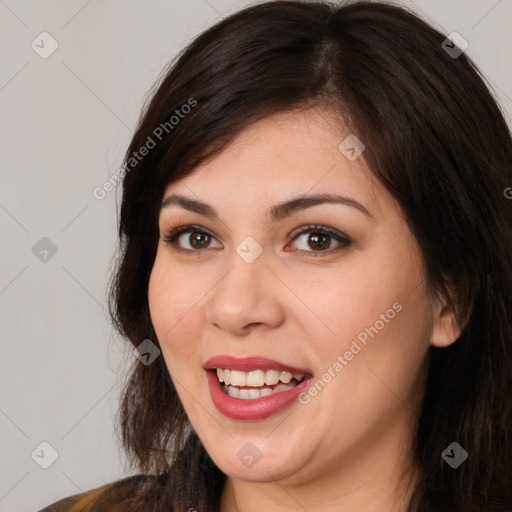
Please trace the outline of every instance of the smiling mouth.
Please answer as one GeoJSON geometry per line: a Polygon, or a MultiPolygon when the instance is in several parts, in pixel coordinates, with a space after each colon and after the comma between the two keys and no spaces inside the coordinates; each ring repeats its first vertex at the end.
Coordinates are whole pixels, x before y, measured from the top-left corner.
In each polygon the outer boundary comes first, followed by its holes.
{"type": "Polygon", "coordinates": [[[290,390],[296,386],[306,378],[311,376],[303,373],[293,373],[286,371],[272,370],[252,370],[247,372],[236,370],[217,368],[211,371],[216,374],[222,389],[228,395],[233,398],[237,398],[251,400],[290,390]]]}

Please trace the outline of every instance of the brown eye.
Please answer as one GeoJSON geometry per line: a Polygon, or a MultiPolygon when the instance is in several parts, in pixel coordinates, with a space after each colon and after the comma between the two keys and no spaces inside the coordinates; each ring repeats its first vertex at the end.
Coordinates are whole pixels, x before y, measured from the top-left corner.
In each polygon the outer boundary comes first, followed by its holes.
{"type": "Polygon", "coordinates": [[[170,230],[163,238],[164,242],[174,247],[176,251],[185,252],[193,252],[208,249],[211,243],[215,238],[210,234],[194,226],[183,226],[170,230]]]}
{"type": "Polygon", "coordinates": [[[315,250],[320,249],[325,249],[329,248],[331,239],[329,235],[315,232],[309,235],[308,240],[308,246],[315,250]]]}
{"type": "Polygon", "coordinates": [[[207,233],[196,231],[190,233],[189,238],[189,242],[191,246],[195,249],[203,249],[207,246],[210,241],[210,237],[207,233]]]}
{"type": "Polygon", "coordinates": [[[299,252],[304,253],[305,256],[319,256],[336,252],[342,248],[350,246],[352,242],[349,237],[336,230],[323,226],[308,226],[306,230],[305,228],[294,237],[294,243],[303,236],[305,243],[297,244],[299,252]],[[336,245],[334,249],[331,248],[333,241],[336,245]]]}
{"type": "MultiPolygon", "coordinates": [[[[293,239],[294,243],[301,236],[307,236],[307,243],[301,248],[299,247],[298,252],[305,256],[318,256],[331,254],[351,245],[352,241],[349,237],[338,231],[324,226],[311,225],[297,234],[293,239]],[[337,245],[334,249],[330,248],[334,241],[337,245]]],[[[207,249],[211,248],[211,242],[216,240],[214,236],[197,226],[186,225],[172,229],[163,237],[163,241],[174,248],[177,252],[199,254],[207,249]]],[[[216,248],[223,248],[220,244],[216,248]]]]}

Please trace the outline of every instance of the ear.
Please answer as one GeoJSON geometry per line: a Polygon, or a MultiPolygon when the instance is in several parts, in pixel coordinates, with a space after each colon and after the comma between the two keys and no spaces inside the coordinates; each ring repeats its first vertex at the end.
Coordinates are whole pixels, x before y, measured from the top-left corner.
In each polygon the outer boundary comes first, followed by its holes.
{"type": "Polygon", "coordinates": [[[437,299],[434,308],[434,323],[431,337],[430,344],[436,347],[446,347],[454,343],[459,337],[462,331],[462,327],[460,325],[456,314],[453,310],[447,303],[446,299],[437,299]]]}

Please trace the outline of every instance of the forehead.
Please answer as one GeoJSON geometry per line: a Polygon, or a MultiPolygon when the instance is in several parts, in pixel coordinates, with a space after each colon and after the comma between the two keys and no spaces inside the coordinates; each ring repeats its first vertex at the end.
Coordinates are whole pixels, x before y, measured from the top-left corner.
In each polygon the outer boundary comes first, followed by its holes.
{"type": "Polygon", "coordinates": [[[363,153],[355,159],[349,158],[354,154],[346,153],[346,147],[354,140],[349,128],[331,113],[322,109],[312,108],[307,110],[283,112],[268,117],[251,125],[238,135],[219,155],[197,167],[193,172],[181,180],[170,183],[165,190],[164,199],[173,192],[220,205],[233,202],[246,208],[269,205],[302,195],[328,193],[347,195],[375,210],[382,209],[381,202],[391,201],[389,195],[366,165],[363,153]]]}

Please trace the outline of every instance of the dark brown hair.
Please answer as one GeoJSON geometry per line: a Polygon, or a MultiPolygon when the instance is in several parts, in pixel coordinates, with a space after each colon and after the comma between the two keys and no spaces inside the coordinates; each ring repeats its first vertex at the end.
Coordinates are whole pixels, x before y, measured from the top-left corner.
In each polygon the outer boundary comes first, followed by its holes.
{"type": "MultiPolygon", "coordinates": [[[[363,157],[371,170],[398,202],[422,250],[429,289],[444,294],[465,327],[459,339],[447,348],[430,347],[429,377],[415,436],[414,457],[422,472],[409,507],[409,512],[501,512],[512,509],[512,323],[510,317],[512,310],[512,204],[503,193],[512,183],[512,140],[504,116],[471,59],[464,53],[454,59],[441,45],[446,36],[403,8],[391,4],[353,1],[338,5],[326,2],[271,1],[253,5],[227,17],[197,37],[178,57],[160,79],[142,115],[126,155],[119,225],[120,249],[117,267],[110,288],[110,311],[117,330],[135,347],[147,338],[158,344],[148,308],[148,283],[159,239],[158,216],[165,186],[192,173],[197,166],[220,153],[245,127],[271,114],[316,105],[338,112],[366,147],[363,157]],[[454,470],[443,461],[440,454],[455,440],[470,454],[466,462],[454,470]],[[197,103],[171,127],[170,116],[192,100],[197,103]],[[129,160],[150,139],[157,144],[139,161],[129,160]]],[[[119,416],[119,431],[133,468],[145,474],[161,475],[138,500],[137,510],[216,511],[226,477],[213,463],[190,424],[161,357],[148,367],[136,360],[124,394],[119,416]]]]}

